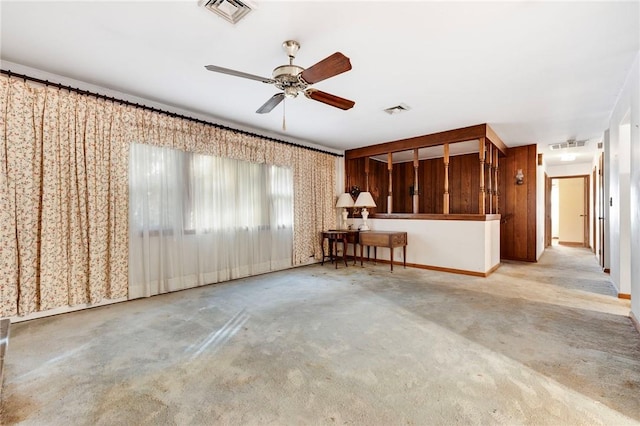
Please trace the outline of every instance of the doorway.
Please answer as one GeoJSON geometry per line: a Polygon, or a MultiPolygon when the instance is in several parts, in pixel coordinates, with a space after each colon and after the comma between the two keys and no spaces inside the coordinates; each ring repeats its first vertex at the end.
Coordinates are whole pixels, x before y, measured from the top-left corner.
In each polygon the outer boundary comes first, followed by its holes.
{"type": "Polygon", "coordinates": [[[552,239],[554,243],[571,246],[590,247],[589,216],[589,203],[590,199],[589,186],[589,175],[551,178],[551,225],[552,239]]]}

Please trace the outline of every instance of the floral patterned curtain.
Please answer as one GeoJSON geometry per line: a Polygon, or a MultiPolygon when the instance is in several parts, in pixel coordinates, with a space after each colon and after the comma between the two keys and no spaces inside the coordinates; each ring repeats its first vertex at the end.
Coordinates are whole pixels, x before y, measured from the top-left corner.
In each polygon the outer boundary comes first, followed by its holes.
{"type": "Polygon", "coordinates": [[[248,161],[292,167],[294,174],[294,265],[303,264],[320,257],[319,231],[335,226],[334,196],[335,180],[335,164],[333,156],[228,130],[57,88],[31,85],[22,80],[0,74],[0,316],[26,315],[33,312],[128,296],[128,159],[130,142],[139,142],[248,161]]]}

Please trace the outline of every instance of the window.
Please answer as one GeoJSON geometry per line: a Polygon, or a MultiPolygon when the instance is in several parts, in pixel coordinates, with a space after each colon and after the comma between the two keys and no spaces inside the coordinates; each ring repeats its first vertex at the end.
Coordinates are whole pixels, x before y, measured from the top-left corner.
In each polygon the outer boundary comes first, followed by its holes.
{"type": "Polygon", "coordinates": [[[131,226],[141,229],[146,228],[154,231],[172,229],[179,223],[186,233],[199,233],[225,229],[252,229],[289,228],[293,226],[293,174],[291,169],[272,165],[261,164],[191,153],[148,145],[134,144],[131,150],[131,226]]]}

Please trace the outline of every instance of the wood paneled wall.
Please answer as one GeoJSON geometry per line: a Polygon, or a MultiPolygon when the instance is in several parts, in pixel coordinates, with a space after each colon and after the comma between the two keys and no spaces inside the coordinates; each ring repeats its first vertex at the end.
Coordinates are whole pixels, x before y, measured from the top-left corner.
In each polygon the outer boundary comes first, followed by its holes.
{"type": "MultiPolygon", "coordinates": [[[[450,208],[450,214],[478,214],[478,202],[479,174],[480,166],[477,153],[454,156],[450,158],[449,174],[450,208]]],[[[443,214],[444,174],[443,158],[420,160],[418,173],[419,183],[419,213],[443,214]]],[[[410,187],[414,185],[414,171],[412,162],[393,164],[393,213],[413,213],[412,200],[410,194],[410,187]]],[[[377,209],[370,209],[371,212],[387,213],[388,179],[387,163],[369,159],[369,189],[377,205],[377,209]]],[[[346,161],[347,191],[355,184],[364,192],[367,187],[365,177],[365,158],[359,158],[346,161]]]]}
{"type": "Polygon", "coordinates": [[[479,210],[479,196],[478,198],[480,183],[480,165],[477,153],[464,155],[454,156],[450,157],[449,174],[450,210],[450,214],[477,214],[479,210]]]}
{"type": "Polygon", "coordinates": [[[419,170],[418,172],[420,184],[419,212],[431,214],[443,214],[443,208],[444,174],[444,166],[442,157],[434,159],[422,160],[419,163],[419,170]]]}
{"type": "Polygon", "coordinates": [[[369,160],[370,165],[369,186],[369,192],[371,192],[373,198],[376,203],[377,207],[373,209],[368,209],[370,213],[386,213],[387,211],[388,182],[388,176],[387,163],[374,160],[369,160]]]}
{"type": "Polygon", "coordinates": [[[509,148],[507,156],[500,159],[499,177],[500,211],[502,216],[501,225],[501,259],[507,259],[536,262],[536,231],[537,223],[536,216],[537,148],[535,144],[525,146],[509,148]],[[517,169],[522,169],[525,177],[523,185],[516,185],[515,178],[517,169]]]}
{"type": "Polygon", "coordinates": [[[370,214],[387,212],[388,178],[387,166],[386,163],[362,157],[354,159],[347,160],[345,165],[346,181],[345,192],[349,192],[353,186],[358,186],[361,191],[369,191],[376,203],[377,207],[368,209],[370,214]],[[366,168],[365,162],[368,162],[368,167],[369,171],[368,176],[365,172],[366,168]]]}
{"type": "Polygon", "coordinates": [[[402,213],[413,213],[412,197],[410,195],[410,189],[414,184],[414,170],[412,162],[406,162],[393,164],[393,212],[402,213]]]}

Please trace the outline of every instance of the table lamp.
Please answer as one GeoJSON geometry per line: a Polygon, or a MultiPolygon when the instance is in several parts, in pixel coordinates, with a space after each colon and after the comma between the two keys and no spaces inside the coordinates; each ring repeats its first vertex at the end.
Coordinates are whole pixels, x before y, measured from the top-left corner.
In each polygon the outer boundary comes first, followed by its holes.
{"type": "Polygon", "coordinates": [[[370,193],[371,192],[360,192],[356,201],[355,202],[354,207],[362,207],[361,215],[362,213],[363,223],[362,225],[359,230],[366,231],[370,229],[368,225],[367,226],[367,221],[369,213],[366,207],[376,207],[376,205],[370,193]]]}
{"type": "Polygon", "coordinates": [[[342,225],[343,229],[347,229],[347,224],[348,212],[347,208],[354,207],[354,202],[352,196],[348,193],[344,193],[339,196],[336,204],[336,208],[343,208],[342,215],[342,225]]]}

